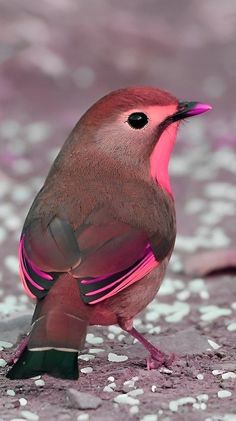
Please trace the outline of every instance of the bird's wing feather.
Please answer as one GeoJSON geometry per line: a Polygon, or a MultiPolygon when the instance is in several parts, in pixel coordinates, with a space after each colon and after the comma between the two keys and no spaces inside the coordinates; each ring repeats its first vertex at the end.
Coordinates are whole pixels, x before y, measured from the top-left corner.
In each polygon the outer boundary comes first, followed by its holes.
{"type": "Polygon", "coordinates": [[[43,298],[57,279],[60,273],[69,272],[78,280],[82,301],[92,304],[105,299],[117,293],[148,274],[158,263],[153,253],[147,235],[142,231],[120,221],[110,220],[106,223],[102,223],[101,220],[89,218],[74,231],[68,222],[55,217],[48,226],[43,228],[41,221],[37,221],[28,226],[21,238],[19,250],[20,273],[22,281],[27,293],[32,297],[43,298]]]}

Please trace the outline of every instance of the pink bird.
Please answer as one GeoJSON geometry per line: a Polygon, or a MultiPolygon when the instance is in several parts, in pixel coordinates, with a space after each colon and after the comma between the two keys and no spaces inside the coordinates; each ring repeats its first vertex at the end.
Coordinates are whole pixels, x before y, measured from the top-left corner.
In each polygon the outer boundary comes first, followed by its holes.
{"type": "Polygon", "coordinates": [[[160,286],[175,243],[176,231],[175,206],[168,173],[168,165],[180,121],[186,118],[200,114],[211,109],[209,105],[193,102],[178,101],[173,95],[156,88],[137,87],[118,90],[102,98],[83,115],[69,136],[52,166],[44,184],[33,202],[23,227],[19,249],[20,277],[29,296],[37,301],[29,335],[18,353],[19,357],[7,375],[11,379],[26,378],[45,373],[56,377],[72,379],[78,378],[78,352],[83,349],[88,325],[108,325],[117,324],[143,344],[150,354],[148,368],[159,367],[163,364],[170,364],[174,357],[166,355],[151,344],[133,327],[133,319],[155,296],[160,286]]]}

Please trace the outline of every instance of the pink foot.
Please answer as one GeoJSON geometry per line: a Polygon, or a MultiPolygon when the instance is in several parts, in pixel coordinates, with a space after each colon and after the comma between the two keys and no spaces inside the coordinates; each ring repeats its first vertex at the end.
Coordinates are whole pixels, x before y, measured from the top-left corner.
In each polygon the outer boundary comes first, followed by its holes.
{"type": "Polygon", "coordinates": [[[174,353],[169,356],[167,355],[163,352],[159,350],[153,345],[141,334],[132,326],[132,320],[128,324],[121,320],[119,325],[136,339],[147,349],[150,354],[148,358],[147,359],[147,368],[148,370],[161,368],[159,367],[163,366],[170,367],[176,358],[176,357],[174,353]]]}
{"type": "Polygon", "coordinates": [[[161,367],[162,366],[169,368],[175,360],[176,359],[176,355],[173,353],[169,356],[156,349],[157,352],[155,353],[150,354],[147,359],[147,368],[148,370],[157,369],[161,367]]]}

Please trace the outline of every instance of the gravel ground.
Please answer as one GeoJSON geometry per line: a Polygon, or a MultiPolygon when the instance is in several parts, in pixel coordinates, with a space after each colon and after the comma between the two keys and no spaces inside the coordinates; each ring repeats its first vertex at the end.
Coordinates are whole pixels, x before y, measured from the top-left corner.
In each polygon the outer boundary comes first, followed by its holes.
{"type": "Polygon", "coordinates": [[[18,337],[27,330],[33,306],[22,291],[17,272],[17,242],[26,213],[33,198],[40,187],[52,161],[67,135],[83,111],[100,96],[117,87],[143,84],[163,87],[175,93],[179,98],[210,102],[214,107],[213,112],[190,121],[182,127],[170,169],[175,194],[178,219],[178,236],[174,254],[165,280],[158,296],[136,320],[137,327],[153,342],[169,352],[176,352],[177,358],[170,370],[147,371],[145,367],[145,350],[116,327],[91,329],[87,339],[86,349],[80,358],[81,376],[78,382],[59,381],[48,377],[23,381],[10,381],[5,378],[6,369],[4,360],[0,359],[1,375],[0,420],[73,420],[141,420],[145,421],[168,420],[236,421],[236,371],[235,348],[236,320],[236,279],[233,273],[216,274],[206,278],[192,278],[183,273],[183,261],[197,252],[235,246],[236,228],[236,200],[235,75],[236,1],[207,0],[203,2],[182,0],[176,2],[157,0],[106,1],[88,2],[84,0],[43,0],[39,2],[10,0],[11,2],[0,1],[0,59],[1,63],[0,88],[0,263],[0,348],[3,358],[10,353],[18,337]]]}

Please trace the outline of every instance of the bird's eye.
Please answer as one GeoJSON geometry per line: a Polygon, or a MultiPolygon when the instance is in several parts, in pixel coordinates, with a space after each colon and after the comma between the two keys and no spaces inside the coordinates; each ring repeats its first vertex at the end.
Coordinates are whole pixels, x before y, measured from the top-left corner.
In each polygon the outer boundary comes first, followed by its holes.
{"type": "Polygon", "coordinates": [[[137,129],[141,129],[148,123],[148,119],[147,115],[142,112],[133,112],[128,118],[128,123],[132,128],[137,129]]]}

